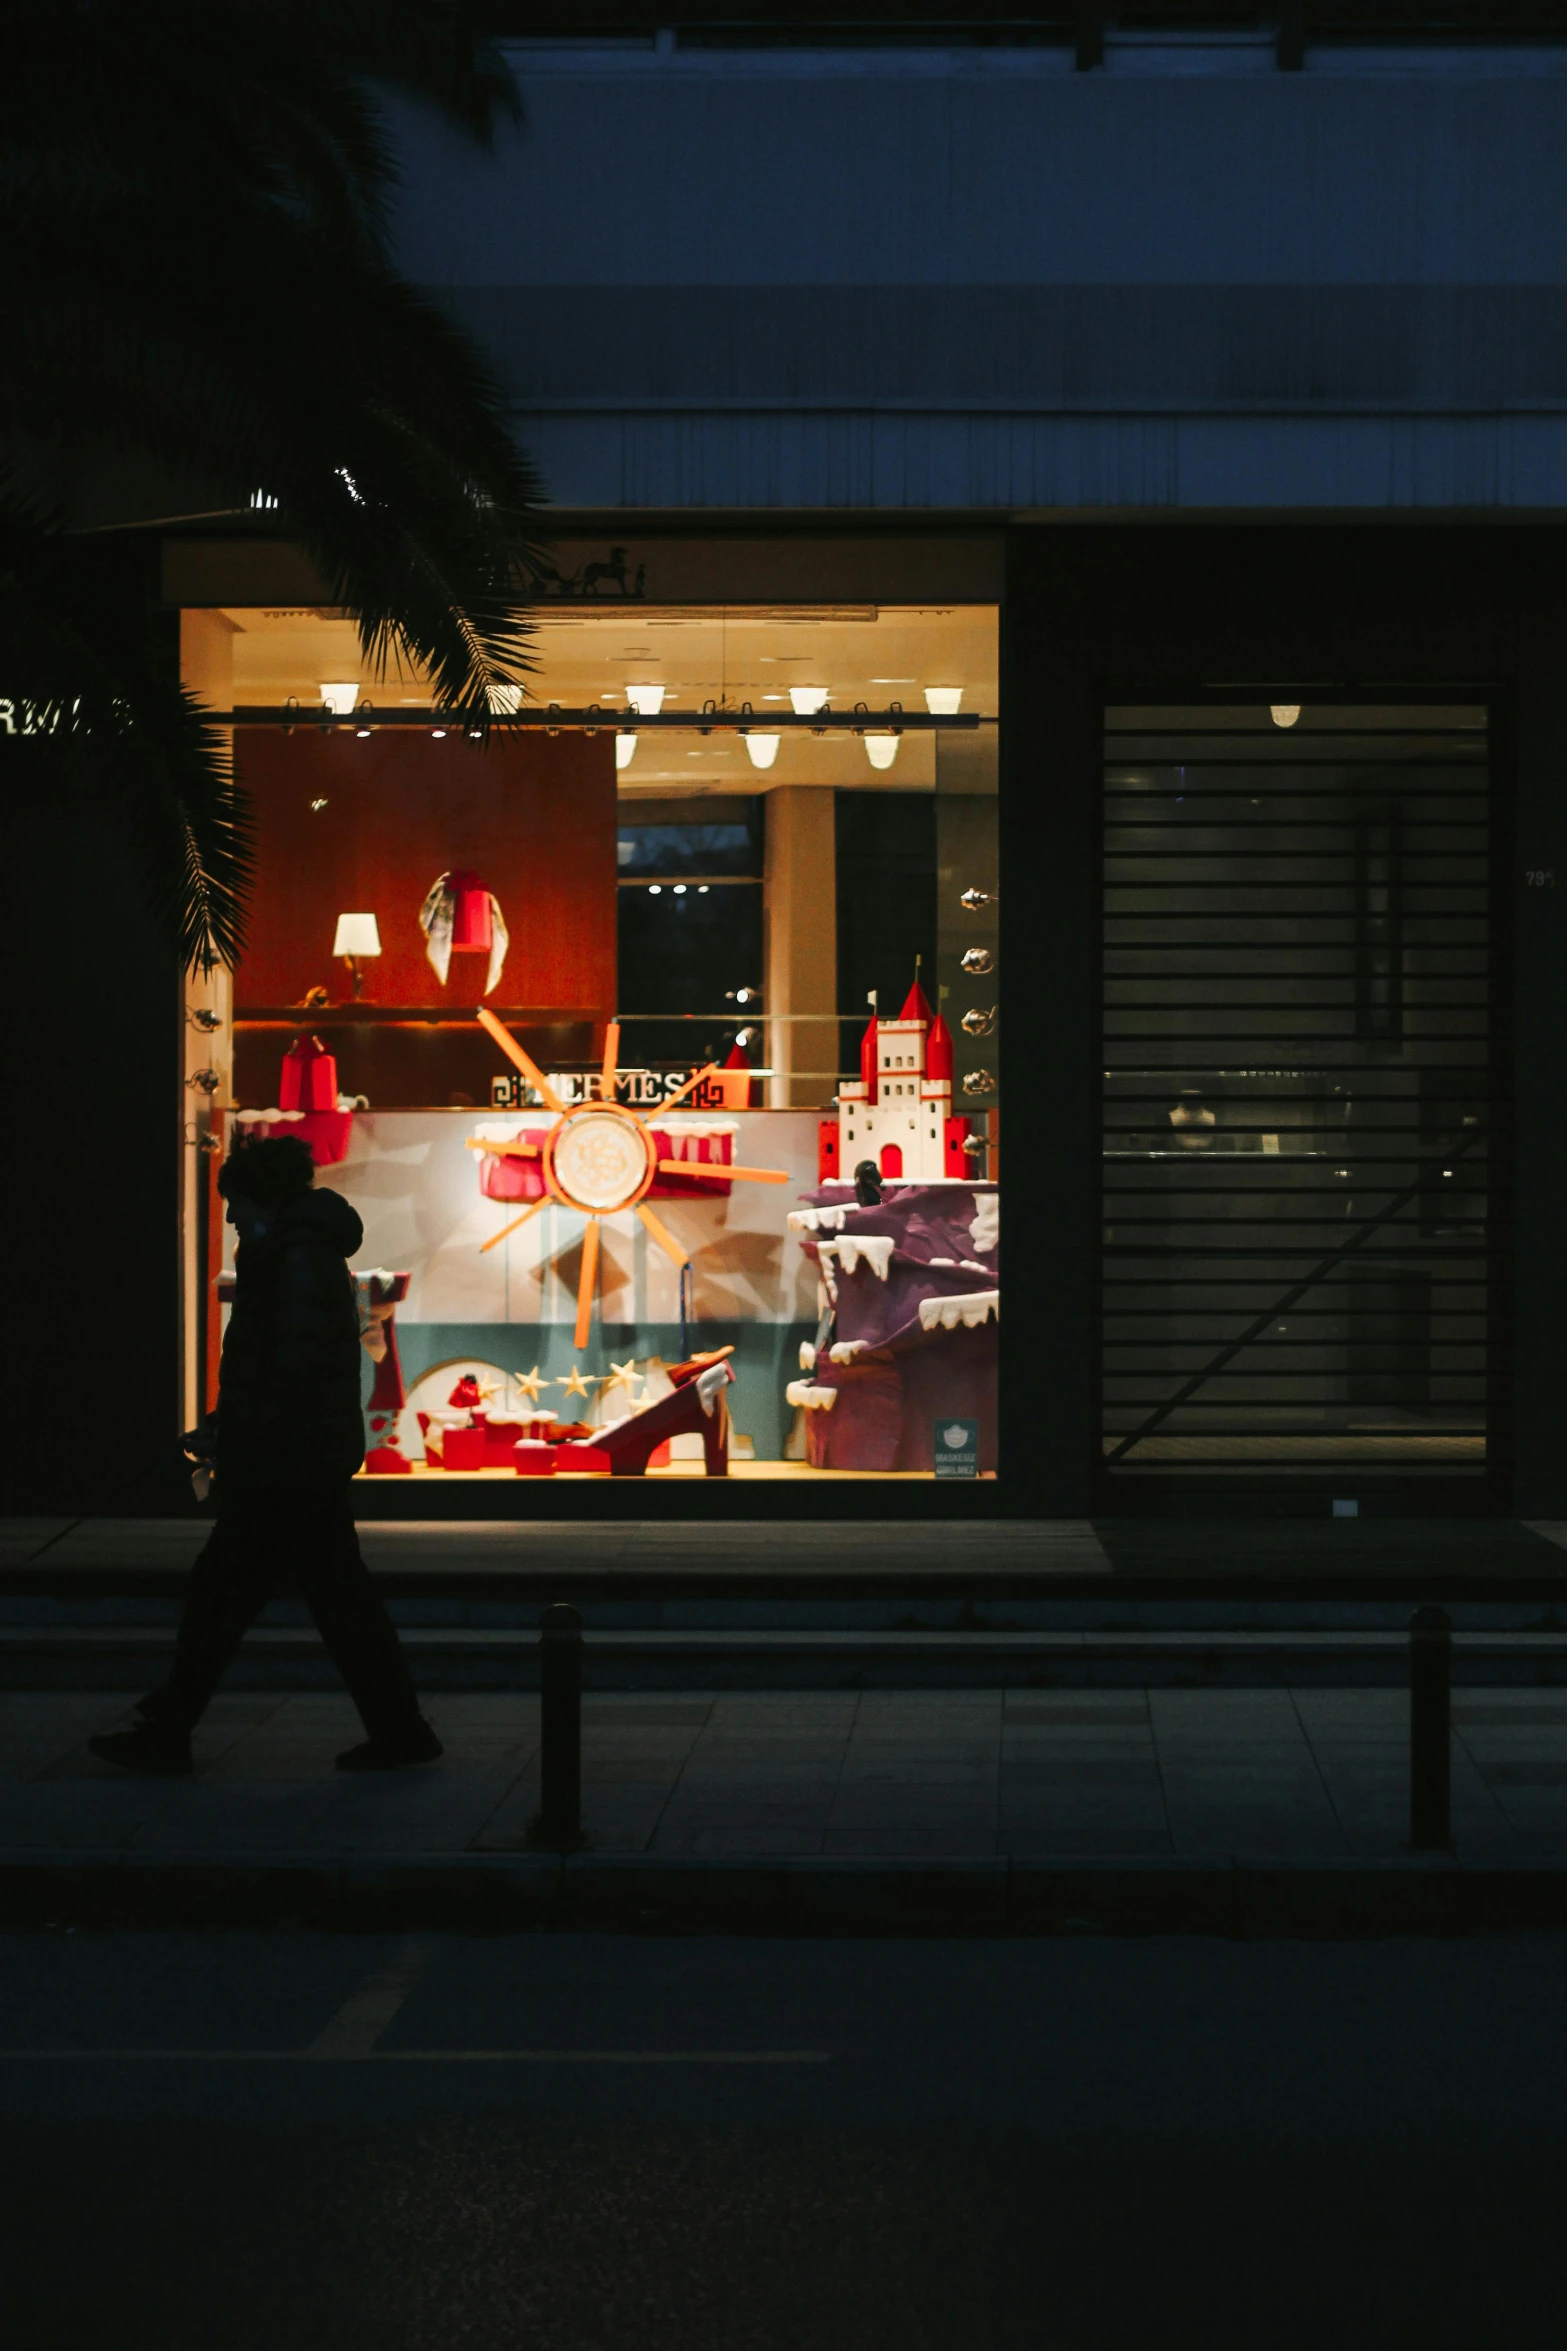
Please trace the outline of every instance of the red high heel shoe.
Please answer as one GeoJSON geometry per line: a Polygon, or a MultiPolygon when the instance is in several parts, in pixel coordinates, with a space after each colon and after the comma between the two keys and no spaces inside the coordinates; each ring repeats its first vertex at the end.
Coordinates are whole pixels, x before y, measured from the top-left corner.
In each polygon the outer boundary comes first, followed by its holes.
{"type": "Polygon", "coordinates": [[[734,1351],[730,1347],[668,1367],[674,1391],[573,1443],[562,1444],[556,1453],[560,1469],[570,1469],[573,1455],[588,1451],[608,1455],[613,1476],[644,1475],[653,1450],[677,1434],[701,1432],[707,1477],[728,1475],[729,1415],[725,1390],[735,1377],[726,1358],[734,1351]]]}

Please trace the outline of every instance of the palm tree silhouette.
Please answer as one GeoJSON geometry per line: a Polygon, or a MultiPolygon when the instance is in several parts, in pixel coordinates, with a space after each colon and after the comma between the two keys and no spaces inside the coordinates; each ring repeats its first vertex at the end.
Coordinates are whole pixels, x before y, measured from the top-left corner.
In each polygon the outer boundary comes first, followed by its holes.
{"type": "Polygon", "coordinates": [[[335,602],[355,612],[370,665],[396,655],[429,669],[440,705],[488,726],[493,684],[522,682],[530,666],[521,580],[536,548],[537,478],[511,438],[504,401],[477,349],[441,308],[398,274],[388,233],[397,172],[390,102],[419,102],[483,144],[520,103],[500,53],[470,31],[461,0],[101,0],[54,0],[9,20],[0,162],[0,302],[8,347],[0,381],[0,756],[31,789],[92,792],[130,838],[153,908],[186,969],[233,960],[241,942],[251,861],[248,816],[217,729],[179,681],[148,578],[150,521],[210,514],[236,529],[280,527],[312,557],[335,602]],[[140,532],[101,527],[104,477],[137,484],[140,532]]]}

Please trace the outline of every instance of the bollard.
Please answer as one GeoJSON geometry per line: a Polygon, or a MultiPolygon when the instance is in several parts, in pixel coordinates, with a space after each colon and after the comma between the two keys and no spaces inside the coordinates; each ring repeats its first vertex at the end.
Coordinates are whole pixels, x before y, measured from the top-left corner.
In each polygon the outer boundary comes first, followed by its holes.
{"type": "Polygon", "coordinates": [[[1451,1621],[1445,1609],[1427,1605],[1416,1610],[1410,1621],[1410,1843],[1416,1851],[1450,1847],[1450,1739],[1451,1621]]]}
{"type": "Polygon", "coordinates": [[[541,1726],[541,1802],[537,1833],[538,1842],[556,1850],[571,1850],[580,1844],[582,1619],[576,1607],[557,1602],[542,1611],[540,1648],[541,1726]]]}

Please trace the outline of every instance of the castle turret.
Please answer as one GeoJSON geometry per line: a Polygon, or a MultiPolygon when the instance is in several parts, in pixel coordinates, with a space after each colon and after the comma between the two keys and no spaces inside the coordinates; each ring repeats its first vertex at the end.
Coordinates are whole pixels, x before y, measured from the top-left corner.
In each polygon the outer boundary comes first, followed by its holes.
{"type": "Polygon", "coordinates": [[[926,1044],[925,1073],[927,1080],[944,1082],[950,1092],[954,1069],[952,1037],[943,1015],[938,1012],[931,1026],[926,1044]]]}
{"type": "Polygon", "coordinates": [[[872,1104],[877,1100],[877,1057],[878,1023],[874,1013],[863,1034],[860,1049],[861,1082],[865,1090],[863,1098],[872,1104]]]}

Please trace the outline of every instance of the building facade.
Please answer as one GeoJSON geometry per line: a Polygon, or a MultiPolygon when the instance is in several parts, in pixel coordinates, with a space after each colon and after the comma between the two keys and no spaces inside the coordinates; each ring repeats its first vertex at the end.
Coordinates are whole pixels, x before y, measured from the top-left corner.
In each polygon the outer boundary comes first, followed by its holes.
{"type": "Polygon", "coordinates": [[[1567,1513],[1563,1063],[1567,1040],[1567,263],[1567,28],[1530,9],[1316,11],[1011,12],[960,25],[912,12],[515,12],[524,122],[481,155],[405,113],[401,258],[490,351],[555,507],[556,542],[538,579],[538,723],[472,754],[436,734],[421,681],[360,679],[352,628],[263,515],[175,522],[161,532],[159,597],[179,620],[186,676],[235,722],[263,840],[255,942],[233,983],[186,1004],[178,1138],[158,1140],[130,1321],[149,1372],[124,1424],[143,1454],[205,1400],[221,1331],[222,1259],[209,1176],[236,1128],[294,1118],[281,1069],[313,983],[344,1150],[321,1164],[367,1217],[367,1273],[396,1274],[402,1395],[380,1417],[410,1469],[365,1481],[367,1510],[1038,1514],[1177,1510],[1567,1513]],[[711,1481],[700,1428],[676,1429],[636,1477],[520,1481],[499,1447],[612,1428],[673,1397],[698,1354],[729,1363],[730,1478],[711,1481]],[[650,1134],[599,1197],[514,1170],[566,1144],[529,1112],[581,1116],[595,1070],[598,1102],[650,1134]],[[447,874],[501,911],[510,971],[454,953],[437,987],[411,912],[447,874]],[[437,1470],[422,1440],[471,1378],[493,1432],[476,1484],[437,1470]],[[330,924],[375,913],[380,951],[347,994],[330,924]],[[921,1128],[829,1146],[901,1083],[921,1128]],[[868,996],[910,1017],[861,1073],[868,996]],[[297,725],[331,685],[351,688],[336,727],[297,725]],[[884,1179],[880,1211],[853,1200],[860,1156],[884,1179]],[[486,995],[521,1064],[475,1021],[486,995]],[[180,1258],[153,1240],[180,1201],[180,1258]]]}

